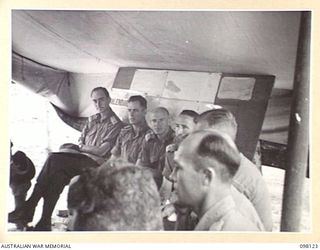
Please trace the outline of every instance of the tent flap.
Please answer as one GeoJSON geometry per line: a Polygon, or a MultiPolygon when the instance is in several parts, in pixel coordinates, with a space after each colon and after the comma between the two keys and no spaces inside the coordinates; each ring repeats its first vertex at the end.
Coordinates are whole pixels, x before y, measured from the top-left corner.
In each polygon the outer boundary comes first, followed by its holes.
{"type": "Polygon", "coordinates": [[[33,92],[42,96],[46,98],[53,103],[58,107],[69,114],[77,115],[76,112],[76,108],[71,98],[70,85],[67,72],[51,68],[32,61],[13,52],[12,57],[12,80],[21,84],[26,87],[33,92]]]}

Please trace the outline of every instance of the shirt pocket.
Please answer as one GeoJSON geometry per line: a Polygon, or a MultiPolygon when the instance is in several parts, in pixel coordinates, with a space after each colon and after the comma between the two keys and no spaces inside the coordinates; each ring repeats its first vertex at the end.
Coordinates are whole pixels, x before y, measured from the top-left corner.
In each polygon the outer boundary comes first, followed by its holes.
{"type": "Polygon", "coordinates": [[[95,128],[90,128],[92,129],[88,131],[86,137],[87,141],[86,139],[87,143],[89,139],[90,142],[92,142],[94,138],[95,138],[97,133],[97,129],[95,128]]]}

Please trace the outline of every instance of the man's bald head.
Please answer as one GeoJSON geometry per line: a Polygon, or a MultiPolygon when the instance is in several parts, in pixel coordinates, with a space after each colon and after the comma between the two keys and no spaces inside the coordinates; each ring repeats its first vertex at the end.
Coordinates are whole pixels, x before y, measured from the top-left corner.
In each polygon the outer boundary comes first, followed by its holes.
{"type": "Polygon", "coordinates": [[[149,111],[148,112],[149,116],[151,114],[158,113],[165,114],[163,115],[169,116],[169,111],[164,107],[157,107],[149,111]]]}
{"type": "Polygon", "coordinates": [[[167,109],[163,107],[158,107],[154,109],[153,109],[147,113],[147,117],[149,124],[149,125],[154,132],[156,134],[160,136],[167,133],[169,129],[169,113],[167,109]]]}
{"type": "Polygon", "coordinates": [[[240,163],[240,155],[238,150],[235,144],[231,138],[227,135],[216,131],[206,130],[201,131],[197,131],[189,135],[180,145],[177,153],[178,157],[177,158],[181,157],[192,162],[193,167],[197,170],[208,168],[213,168],[223,182],[229,182],[238,170],[240,163]]]}

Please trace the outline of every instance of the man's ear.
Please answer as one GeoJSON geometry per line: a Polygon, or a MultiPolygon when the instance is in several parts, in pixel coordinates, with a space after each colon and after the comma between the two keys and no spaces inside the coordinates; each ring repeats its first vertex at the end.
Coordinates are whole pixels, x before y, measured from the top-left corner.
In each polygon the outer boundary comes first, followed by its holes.
{"type": "Polygon", "coordinates": [[[107,102],[109,106],[111,102],[111,98],[109,97],[108,96],[107,101],[107,102]]]}
{"type": "Polygon", "coordinates": [[[94,201],[92,197],[87,197],[87,199],[81,202],[80,206],[81,206],[82,213],[85,214],[92,213],[94,211],[95,205],[94,201]]]}
{"type": "Polygon", "coordinates": [[[147,109],[146,107],[143,111],[144,116],[146,117],[147,113],[147,109]]]}
{"type": "Polygon", "coordinates": [[[215,172],[214,170],[210,168],[207,168],[203,170],[203,183],[206,185],[210,185],[210,184],[215,177],[215,172]]]}

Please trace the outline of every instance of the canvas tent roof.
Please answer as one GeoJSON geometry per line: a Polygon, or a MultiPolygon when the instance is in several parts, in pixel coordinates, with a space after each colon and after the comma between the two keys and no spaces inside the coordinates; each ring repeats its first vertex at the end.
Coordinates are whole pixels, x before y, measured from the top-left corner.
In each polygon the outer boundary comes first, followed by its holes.
{"type": "MultiPolygon", "coordinates": [[[[275,75],[275,88],[292,90],[298,38],[300,12],[294,11],[226,11],[81,11],[13,10],[12,18],[13,80],[25,84],[34,91],[45,96],[56,105],[71,115],[81,115],[87,112],[87,95],[93,85],[99,85],[102,81],[106,87],[111,87],[117,71],[119,67],[149,68],[217,72],[225,72],[275,75]]],[[[277,104],[282,103],[282,108],[269,107],[267,113],[271,118],[265,121],[264,130],[275,130],[288,125],[288,107],[290,102],[287,91],[283,100],[274,102],[277,104]]],[[[275,91],[273,99],[279,99],[279,91],[275,91]]]]}

